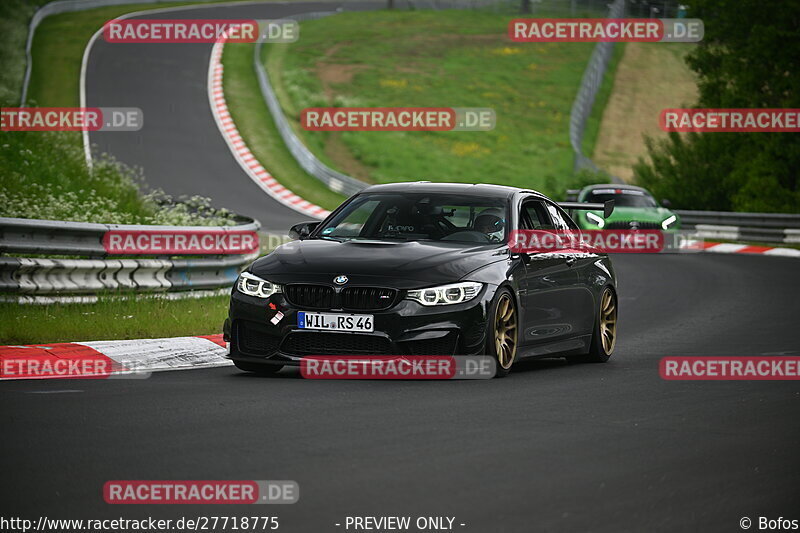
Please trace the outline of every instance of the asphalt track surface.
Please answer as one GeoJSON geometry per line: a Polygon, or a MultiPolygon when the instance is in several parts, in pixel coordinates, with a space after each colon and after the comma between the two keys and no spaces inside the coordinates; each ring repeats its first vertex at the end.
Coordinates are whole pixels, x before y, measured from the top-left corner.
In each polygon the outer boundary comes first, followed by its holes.
{"type": "Polygon", "coordinates": [[[3,515],[91,518],[278,513],[283,531],[334,532],[347,515],[449,515],[466,524],[462,531],[737,531],[741,516],[791,517],[798,512],[800,391],[796,382],[677,382],[660,380],[657,362],[664,355],[798,355],[797,314],[800,297],[795,259],[700,254],[616,257],[615,263],[620,279],[620,338],[611,363],[596,365],[568,365],[560,360],[523,362],[506,379],[432,382],[303,380],[294,368],[272,377],[256,377],[228,368],[157,373],[147,380],[90,380],[9,382],[0,388],[3,451],[1,455],[3,515]],[[293,479],[301,486],[300,502],[286,506],[109,506],[102,501],[102,485],[112,479],[293,479]]]}
{"type": "MultiPolygon", "coordinates": [[[[792,259],[760,256],[688,254],[616,256],[614,260],[620,282],[620,332],[616,353],[607,365],[568,365],[560,360],[521,362],[505,380],[436,382],[303,380],[293,368],[272,377],[249,376],[231,368],[157,373],[147,380],[86,380],[5,382],[0,389],[2,440],[0,498],[3,516],[82,518],[278,515],[283,532],[343,531],[344,517],[374,515],[455,515],[458,532],[586,531],[739,531],[740,517],[800,518],[800,390],[796,382],[667,382],[658,377],[658,359],[668,355],[800,355],[798,262],[792,259]],[[300,502],[286,506],[110,506],[102,501],[102,484],[113,479],[293,479],[301,486],[300,502]]],[[[278,213],[270,199],[250,185],[227,150],[210,115],[205,94],[205,74],[210,46],[186,45],[141,57],[119,48],[131,70],[159,64],[167,70],[134,89],[112,79],[126,69],[104,73],[113,52],[97,43],[89,64],[89,105],[135,105],[144,109],[148,127],[129,144],[109,138],[107,148],[124,161],[144,166],[152,183],[185,192],[208,194],[223,205],[278,213]],[[130,89],[129,99],[98,93],[99,87],[130,89]],[[158,105],[177,115],[149,120],[158,105]],[[186,130],[176,116],[198,120],[186,130]],[[190,139],[180,138],[180,131],[193,131],[190,139]],[[150,90],[173,101],[162,102],[150,90]]],[[[276,216],[275,223],[294,221],[292,212],[276,216]]]]}

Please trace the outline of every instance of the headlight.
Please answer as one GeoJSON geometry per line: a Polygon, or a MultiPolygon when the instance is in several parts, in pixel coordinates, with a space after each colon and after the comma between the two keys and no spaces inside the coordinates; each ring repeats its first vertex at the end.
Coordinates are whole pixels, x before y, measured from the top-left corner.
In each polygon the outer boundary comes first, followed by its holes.
{"type": "Polygon", "coordinates": [[[241,292],[247,295],[262,298],[269,298],[271,295],[282,292],[280,285],[267,281],[247,272],[243,272],[237,280],[237,289],[241,292]]]}
{"type": "Polygon", "coordinates": [[[661,225],[662,225],[662,229],[667,230],[671,224],[675,223],[677,219],[677,215],[671,215],[671,216],[664,220],[661,225]]]}
{"type": "Polygon", "coordinates": [[[464,282],[447,285],[408,291],[406,298],[417,302],[425,306],[448,305],[462,303],[471,300],[477,296],[482,287],[482,283],[472,282],[464,282]]]}
{"type": "Polygon", "coordinates": [[[602,229],[603,228],[605,224],[605,220],[601,217],[591,212],[587,212],[586,215],[587,219],[588,219],[602,229]]]}

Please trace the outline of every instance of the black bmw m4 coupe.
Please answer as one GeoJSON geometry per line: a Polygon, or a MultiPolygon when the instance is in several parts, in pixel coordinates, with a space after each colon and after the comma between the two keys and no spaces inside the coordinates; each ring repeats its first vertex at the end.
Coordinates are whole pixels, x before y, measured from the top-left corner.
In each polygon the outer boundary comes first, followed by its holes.
{"type": "Polygon", "coordinates": [[[616,280],[609,257],[603,253],[570,252],[520,252],[508,242],[513,230],[579,230],[564,208],[599,208],[589,204],[558,204],[536,191],[500,186],[417,182],[370,186],[345,202],[323,221],[297,224],[289,231],[294,239],[254,262],[241,274],[232,291],[229,316],[224,325],[225,339],[230,342],[230,357],[241,370],[273,374],[286,365],[299,365],[303,356],[322,355],[360,356],[393,355],[490,355],[496,363],[496,376],[506,375],[515,361],[532,357],[567,357],[574,361],[605,362],[612,354],[616,340],[617,301],[616,280]]]}

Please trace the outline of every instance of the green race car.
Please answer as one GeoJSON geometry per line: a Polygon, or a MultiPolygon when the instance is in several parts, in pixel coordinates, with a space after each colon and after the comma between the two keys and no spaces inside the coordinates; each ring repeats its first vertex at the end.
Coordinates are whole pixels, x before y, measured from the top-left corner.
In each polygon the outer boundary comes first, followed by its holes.
{"type": "Polygon", "coordinates": [[[603,203],[608,200],[615,200],[613,213],[605,220],[601,211],[585,211],[577,214],[574,218],[582,229],[616,229],[631,230],[638,229],[674,231],[680,228],[680,219],[677,214],[667,209],[668,201],[664,207],[659,206],[651,194],[643,188],[630,185],[608,184],[599,184],[586,187],[578,192],[576,200],[583,203],[603,203]]]}

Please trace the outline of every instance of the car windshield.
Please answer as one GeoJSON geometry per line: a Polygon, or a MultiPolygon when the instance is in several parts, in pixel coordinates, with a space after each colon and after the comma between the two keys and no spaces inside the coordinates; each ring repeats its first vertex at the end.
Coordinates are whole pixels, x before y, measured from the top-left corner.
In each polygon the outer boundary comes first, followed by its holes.
{"type": "Polygon", "coordinates": [[[414,241],[442,241],[472,243],[498,243],[506,241],[506,199],[464,195],[405,193],[377,193],[360,195],[347,204],[331,221],[319,228],[316,238],[342,240],[391,240],[414,241]]]}
{"type": "Polygon", "coordinates": [[[608,200],[615,200],[615,207],[628,207],[651,208],[657,207],[655,199],[647,193],[642,191],[630,189],[595,189],[588,194],[584,201],[591,203],[603,203],[608,200]]]}

